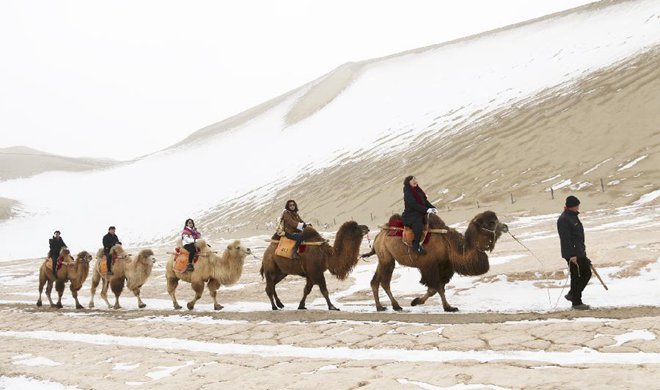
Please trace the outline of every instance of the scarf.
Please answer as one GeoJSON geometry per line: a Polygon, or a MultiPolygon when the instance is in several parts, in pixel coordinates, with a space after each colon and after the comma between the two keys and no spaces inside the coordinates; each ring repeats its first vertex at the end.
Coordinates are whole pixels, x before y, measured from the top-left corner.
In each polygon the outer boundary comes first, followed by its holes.
{"type": "Polygon", "coordinates": [[[194,239],[198,239],[201,237],[201,233],[199,233],[196,229],[192,228],[192,229],[186,226],[183,231],[182,233],[182,237],[184,235],[189,235],[193,237],[194,239]]]}
{"type": "Polygon", "coordinates": [[[415,187],[410,186],[410,188],[411,192],[417,203],[425,207],[426,207],[426,201],[425,203],[426,196],[423,190],[419,186],[415,187]]]}

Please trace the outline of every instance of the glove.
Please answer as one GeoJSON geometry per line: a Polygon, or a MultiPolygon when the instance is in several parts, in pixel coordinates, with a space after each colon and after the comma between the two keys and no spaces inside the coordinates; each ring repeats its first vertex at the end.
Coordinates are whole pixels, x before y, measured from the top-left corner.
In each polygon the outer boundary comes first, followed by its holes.
{"type": "Polygon", "coordinates": [[[433,208],[429,208],[427,211],[428,214],[437,214],[437,209],[433,208]]]}

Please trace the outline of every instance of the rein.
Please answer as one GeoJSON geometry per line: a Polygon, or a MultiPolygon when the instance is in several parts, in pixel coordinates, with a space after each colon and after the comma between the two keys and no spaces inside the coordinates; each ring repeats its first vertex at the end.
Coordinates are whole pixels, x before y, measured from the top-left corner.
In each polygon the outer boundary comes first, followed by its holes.
{"type": "MultiPolygon", "coordinates": [[[[545,265],[537,255],[526,246],[509,231],[508,232],[513,239],[517,242],[531,254],[541,265],[544,271],[546,271],[546,269],[545,265]]],[[[549,304],[552,305],[551,300],[550,292],[548,287],[546,287],[546,289],[548,297],[549,304]]],[[[563,289],[567,285],[565,284],[561,291],[560,296],[561,298],[561,293],[563,293],[563,289]]],[[[559,297],[554,308],[552,309],[556,308],[557,305],[559,301],[559,297]]]]}

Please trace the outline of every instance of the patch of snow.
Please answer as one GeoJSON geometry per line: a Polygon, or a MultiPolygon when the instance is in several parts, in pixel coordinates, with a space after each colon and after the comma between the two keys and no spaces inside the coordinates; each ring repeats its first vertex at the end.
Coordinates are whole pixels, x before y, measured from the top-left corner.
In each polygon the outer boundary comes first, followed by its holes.
{"type": "Polygon", "coordinates": [[[151,316],[135,318],[127,320],[133,322],[158,322],[181,323],[198,323],[202,324],[225,325],[245,324],[249,322],[245,320],[236,320],[218,319],[208,316],[175,315],[170,315],[168,316],[151,316]]]}
{"type": "Polygon", "coordinates": [[[608,181],[607,186],[612,186],[617,185],[621,183],[621,180],[613,180],[609,182],[608,181]]]}
{"type": "Polygon", "coordinates": [[[154,367],[158,370],[145,374],[145,375],[153,379],[153,380],[157,380],[173,375],[171,374],[180,369],[194,364],[194,361],[186,361],[183,365],[177,366],[162,366],[154,367]]]}
{"type": "Polygon", "coordinates": [[[465,195],[464,193],[460,193],[462,194],[460,195],[456,198],[450,201],[450,203],[458,202],[462,200],[463,198],[464,200],[465,195]]]}
{"type": "Polygon", "coordinates": [[[609,158],[597,164],[593,167],[583,173],[583,175],[586,175],[592,172],[604,164],[613,159],[611,158],[609,158]]]}
{"type": "Polygon", "coordinates": [[[125,370],[127,371],[135,369],[139,367],[140,365],[140,363],[131,364],[129,363],[116,363],[112,369],[115,370],[125,370]]]}
{"type": "Polygon", "coordinates": [[[622,171],[630,168],[637,164],[639,162],[643,160],[648,156],[646,155],[642,155],[644,156],[641,156],[624,165],[616,171],[622,171]]]}
{"type": "Polygon", "coordinates": [[[561,177],[561,174],[558,174],[554,176],[541,181],[541,183],[545,183],[558,178],[561,177]]]}
{"type": "Polygon", "coordinates": [[[31,358],[25,357],[27,358],[17,359],[12,362],[15,365],[23,365],[36,367],[39,366],[59,366],[63,363],[56,362],[50,359],[43,357],[37,357],[31,358]]]}
{"type": "Polygon", "coordinates": [[[621,335],[613,336],[617,343],[613,346],[620,346],[629,341],[636,340],[646,340],[648,341],[656,339],[656,335],[648,330],[633,330],[629,332],[621,335]]]}
{"type": "Polygon", "coordinates": [[[652,202],[659,197],[660,197],[660,190],[656,190],[652,192],[644,195],[640,197],[640,199],[634,202],[633,201],[633,205],[638,206],[644,205],[652,202]]]}
{"type": "MultiPolygon", "coordinates": [[[[293,357],[307,359],[376,360],[418,362],[444,362],[470,360],[485,362],[508,360],[534,361],[556,364],[601,364],[634,365],[656,363],[660,360],[660,353],[607,353],[585,348],[570,352],[520,351],[495,351],[491,350],[477,351],[470,351],[390,349],[373,349],[340,347],[334,348],[318,348],[287,345],[266,345],[204,342],[193,340],[170,338],[130,337],[101,334],[91,334],[49,331],[0,331],[0,337],[75,342],[96,345],[135,347],[158,350],[177,351],[204,352],[222,355],[253,355],[265,357],[293,357]]],[[[163,367],[166,374],[170,374],[172,369],[176,370],[193,364],[187,361],[185,365],[173,367],[163,367]]],[[[152,373],[151,377],[161,377],[159,373],[152,373]]]]}
{"type": "Polygon", "coordinates": [[[429,384],[424,382],[407,380],[408,379],[396,379],[401,384],[413,385],[425,390],[479,390],[483,389],[504,390],[511,390],[508,388],[500,387],[500,386],[480,384],[458,384],[447,387],[442,387],[429,384]]]}
{"type": "Polygon", "coordinates": [[[571,179],[567,179],[553,184],[551,187],[552,189],[557,190],[566,187],[570,186],[572,184],[572,180],[571,179]]]}
{"type": "Polygon", "coordinates": [[[47,380],[40,380],[25,376],[19,376],[13,377],[1,375],[0,378],[0,389],[11,390],[27,390],[25,389],[34,390],[73,390],[80,389],[76,386],[68,386],[55,382],[47,380]]]}

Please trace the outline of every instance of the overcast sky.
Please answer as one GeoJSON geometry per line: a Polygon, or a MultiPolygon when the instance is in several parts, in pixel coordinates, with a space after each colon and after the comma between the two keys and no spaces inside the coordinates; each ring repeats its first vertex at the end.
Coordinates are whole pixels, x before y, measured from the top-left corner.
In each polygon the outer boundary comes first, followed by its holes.
{"type": "Polygon", "coordinates": [[[0,4],[0,147],[23,145],[62,155],[129,159],[167,147],[201,128],[224,119],[310,81],[346,62],[362,60],[438,43],[507,25],[592,2],[588,0],[515,0],[393,1],[380,0],[286,1],[90,1],[45,1],[3,0],[0,4]]]}

